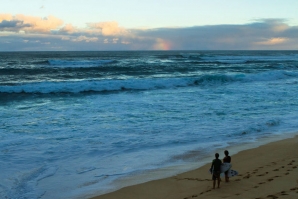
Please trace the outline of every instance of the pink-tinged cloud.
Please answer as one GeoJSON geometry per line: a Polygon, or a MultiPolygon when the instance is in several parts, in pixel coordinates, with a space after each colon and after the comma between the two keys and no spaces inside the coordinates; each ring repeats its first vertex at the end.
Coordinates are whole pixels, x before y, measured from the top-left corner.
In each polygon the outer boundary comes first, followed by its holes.
{"type": "Polygon", "coordinates": [[[157,41],[156,42],[153,47],[154,50],[171,50],[171,42],[165,40],[160,38],[159,38],[155,40],[157,41]]]}
{"type": "Polygon", "coordinates": [[[55,30],[59,28],[59,27],[63,25],[63,21],[53,16],[50,16],[43,18],[31,16],[28,16],[20,14],[13,16],[14,15],[5,14],[1,14],[0,17],[0,23],[6,25],[5,29],[3,30],[11,31],[15,32],[22,31],[29,33],[47,33],[51,31],[51,30],[55,30]]]}
{"type": "Polygon", "coordinates": [[[101,32],[103,36],[109,36],[124,35],[128,33],[127,30],[121,27],[119,27],[118,23],[114,21],[110,22],[106,22],[94,23],[89,23],[88,25],[90,29],[96,32],[96,31],[100,31],[101,32]]]}
{"type": "Polygon", "coordinates": [[[63,21],[53,16],[49,16],[45,18],[34,17],[30,16],[21,15],[17,15],[14,17],[18,20],[22,21],[26,24],[30,24],[31,26],[24,29],[24,31],[33,32],[49,32],[58,28],[63,25],[63,21]]]}
{"type": "Polygon", "coordinates": [[[59,30],[62,32],[69,33],[73,33],[77,31],[77,28],[75,27],[71,24],[67,24],[59,30]]]}
{"type": "Polygon", "coordinates": [[[288,28],[289,30],[289,26],[285,24],[278,24],[274,26],[273,29],[274,32],[283,32],[287,30],[288,28]]]}
{"type": "Polygon", "coordinates": [[[13,18],[11,14],[0,14],[0,22],[5,21],[3,20],[8,21],[12,20],[12,18],[13,18]]]}
{"type": "Polygon", "coordinates": [[[275,45],[284,43],[289,40],[287,39],[289,38],[283,38],[277,37],[279,38],[271,38],[264,41],[258,42],[256,42],[256,44],[261,45],[275,45]]]}

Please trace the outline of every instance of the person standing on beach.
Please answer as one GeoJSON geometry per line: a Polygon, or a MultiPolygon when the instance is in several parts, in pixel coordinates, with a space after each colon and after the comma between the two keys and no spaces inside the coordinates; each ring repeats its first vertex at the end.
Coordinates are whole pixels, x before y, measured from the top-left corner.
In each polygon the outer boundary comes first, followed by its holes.
{"type": "MultiPolygon", "coordinates": [[[[230,158],[229,153],[226,149],[224,152],[225,156],[223,159],[223,163],[231,163],[231,156],[230,158]]],[[[228,175],[229,171],[228,169],[225,173],[225,182],[229,182],[229,178],[228,175]]]]}
{"type": "Polygon", "coordinates": [[[217,152],[215,155],[216,160],[215,158],[212,162],[212,164],[210,170],[212,172],[213,188],[214,190],[215,188],[216,180],[217,178],[218,184],[217,182],[218,186],[219,189],[220,185],[220,180],[221,182],[220,175],[220,169],[222,162],[219,158],[219,154],[217,152]]]}

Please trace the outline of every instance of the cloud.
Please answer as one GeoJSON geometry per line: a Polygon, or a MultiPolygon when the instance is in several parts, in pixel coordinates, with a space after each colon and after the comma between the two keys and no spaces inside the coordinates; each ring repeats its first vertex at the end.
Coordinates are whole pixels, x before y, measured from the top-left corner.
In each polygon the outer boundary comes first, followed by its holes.
{"type": "Polygon", "coordinates": [[[61,40],[70,40],[70,37],[68,36],[63,36],[62,35],[61,40]]]}
{"type": "Polygon", "coordinates": [[[73,33],[77,31],[77,28],[75,27],[71,24],[66,24],[66,25],[59,30],[59,31],[69,33],[73,33]]]}
{"type": "Polygon", "coordinates": [[[0,22],[4,21],[4,20],[8,21],[12,20],[12,15],[8,14],[0,14],[0,22]]]}
{"type": "Polygon", "coordinates": [[[118,23],[114,21],[110,22],[106,22],[94,23],[89,23],[88,26],[91,30],[95,30],[96,31],[100,30],[103,36],[109,36],[124,35],[128,33],[126,29],[119,27],[118,23]]]}
{"type": "Polygon", "coordinates": [[[85,28],[78,28],[69,23],[64,24],[62,20],[52,16],[44,18],[20,15],[0,14],[0,51],[9,49],[26,50],[127,50],[283,50],[294,50],[298,48],[298,26],[292,26],[288,25],[286,20],[280,19],[265,19],[259,20],[246,24],[198,26],[188,27],[179,27],[148,29],[126,29],[122,27],[115,21],[109,22],[87,23],[85,28]]]}
{"type": "Polygon", "coordinates": [[[83,41],[88,42],[94,42],[98,41],[98,38],[96,37],[92,37],[80,36],[74,39],[72,39],[72,41],[79,42],[83,41]]]}
{"type": "Polygon", "coordinates": [[[8,14],[1,14],[0,17],[1,28],[4,30],[8,31],[12,31],[16,32],[21,30],[28,33],[47,33],[58,28],[63,25],[63,21],[53,16],[50,16],[43,18],[38,17],[21,15],[21,14],[13,16],[8,14]]]}
{"type": "Polygon", "coordinates": [[[178,50],[182,49],[187,50],[235,50],[272,49],[297,49],[298,43],[298,26],[290,26],[286,24],[284,20],[268,20],[258,21],[249,24],[231,25],[221,25],[199,26],[180,28],[163,28],[147,30],[136,30],[132,31],[137,37],[147,38],[148,43],[146,44],[150,45],[149,39],[151,39],[152,49],[167,49],[178,50]]]}
{"type": "Polygon", "coordinates": [[[256,42],[256,44],[261,45],[275,45],[283,43],[289,40],[288,38],[283,38],[277,37],[279,38],[271,38],[264,41],[258,42],[256,42]]]}
{"type": "Polygon", "coordinates": [[[17,31],[17,32],[25,28],[31,27],[30,26],[29,24],[25,24],[21,21],[10,21],[4,20],[0,22],[0,30],[9,31],[17,31]]]}
{"type": "Polygon", "coordinates": [[[172,46],[172,43],[169,41],[159,38],[157,38],[155,44],[154,42],[153,49],[156,50],[170,50],[172,46]]]}

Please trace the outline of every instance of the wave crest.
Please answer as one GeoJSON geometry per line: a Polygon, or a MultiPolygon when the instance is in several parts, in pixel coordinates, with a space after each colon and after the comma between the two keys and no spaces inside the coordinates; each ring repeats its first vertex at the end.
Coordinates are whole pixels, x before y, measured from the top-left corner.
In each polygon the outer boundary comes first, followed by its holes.
{"type": "Polygon", "coordinates": [[[98,79],[75,81],[59,81],[55,82],[51,81],[38,82],[34,82],[5,85],[0,86],[0,93],[70,93],[93,92],[119,91],[136,90],[170,89],[172,88],[194,86],[218,86],[229,83],[238,82],[270,81],[292,78],[298,77],[298,73],[283,71],[272,71],[255,74],[217,74],[207,74],[199,76],[185,77],[176,77],[171,78],[167,77],[157,78],[139,78],[117,79],[98,79]]]}

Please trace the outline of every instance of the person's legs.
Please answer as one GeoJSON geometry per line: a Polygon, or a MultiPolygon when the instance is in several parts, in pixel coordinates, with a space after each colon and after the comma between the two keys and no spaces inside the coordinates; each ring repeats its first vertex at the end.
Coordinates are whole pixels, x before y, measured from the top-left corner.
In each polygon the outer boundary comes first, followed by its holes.
{"type": "Polygon", "coordinates": [[[221,179],[220,176],[220,172],[218,171],[217,175],[218,185],[218,189],[220,187],[220,183],[221,179]]]}
{"type": "Polygon", "coordinates": [[[229,170],[225,172],[225,182],[229,182],[229,177],[228,176],[229,170]]]}
{"type": "Polygon", "coordinates": [[[213,189],[215,189],[216,179],[216,174],[214,172],[212,175],[213,185],[213,189]]]}
{"type": "Polygon", "coordinates": [[[215,189],[216,181],[217,180],[218,189],[220,186],[220,180],[221,182],[220,176],[220,172],[217,172],[213,174],[213,179],[212,177],[213,181],[213,189],[215,189]]]}
{"type": "Polygon", "coordinates": [[[229,182],[229,178],[226,174],[225,178],[225,182],[229,182]]]}
{"type": "Polygon", "coordinates": [[[215,189],[216,181],[217,180],[219,180],[219,176],[217,172],[214,172],[212,176],[213,184],[213,189],[215,189]]]}

